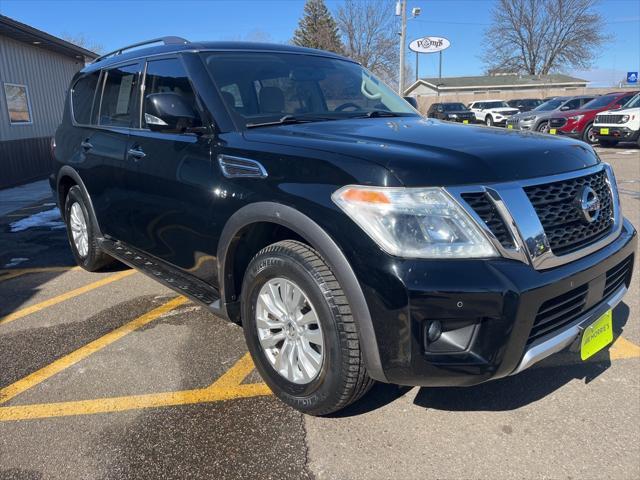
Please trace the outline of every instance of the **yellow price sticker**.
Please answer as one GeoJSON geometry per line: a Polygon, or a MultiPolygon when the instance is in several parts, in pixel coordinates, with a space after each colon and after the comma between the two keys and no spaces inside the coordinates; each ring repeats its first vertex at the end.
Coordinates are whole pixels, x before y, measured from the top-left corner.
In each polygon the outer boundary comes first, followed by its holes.
{"type": "Polygon", "coordinates": [[[581,351],[581,359],[586,360],[608,345],[613,342],[612,310],[609,310],[585,329],[582,335],[580,353],[581,351]]]}
{"type": "Polygon", "coordinates": [[[609,135],[609,128],[601,128],[600,130],[600,134],[603,135],[609,135]]]}
{"type": "Polygon", "coordinates": [[[555,135],[557,133],[557,129],[552,128],[552,129],[549,130],[549,133],[553,135],[555,135]]]}
{"type": "Polygon", "coordinates": [[[469,122],[469,120],[465,120],[467,119],[463,120],[463,124],[468,124],[469,122]]]}
{"type": "Polygon", "coordinates": [[[513,125],[509,124],[507,126],[508,129],[513,129],[513,125]]]}

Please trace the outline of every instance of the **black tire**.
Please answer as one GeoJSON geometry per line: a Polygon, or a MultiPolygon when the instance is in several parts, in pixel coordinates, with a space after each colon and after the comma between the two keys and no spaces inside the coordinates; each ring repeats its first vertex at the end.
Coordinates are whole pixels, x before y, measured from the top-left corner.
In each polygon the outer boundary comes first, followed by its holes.
{"type": "Polygon", "coordinates": [[[317,252],[303,243],[287,240],[270,245],[259,252],[251,261],[244,276],[241,297],[243,329],[248,347],[257,369],[268,386],[283,402],[304,413],[320,416],[335,412],[354,402],[367,392],[374,382],[369,377],[364,366],[357,330],[348,301],[333,273],[317,252]],[[256,319],[256,308],[258,295],[264,283],[275,278],[284,278],[293,282],[301,288],[316,310],[323,336],[324,357],[318,374],[310,383],[302,384],[293,383],[278,373],[267,358],[258,338],[256,319]]]}
{"type": "Polygon", "coordinates": [[[548,124],[548,122],[542,122],[538,125],[537,130],[538,132],[543,133],[548,133],[549,129],[548,124]]]}
{"type": "Polygon", "coordinates": [[[605,148],[609,148],[614,147],[618,144],[618,141],[616,140],[602,139],[598,139],[598,141],[599,145],[605,148]]]}
{"type": "Polygon", "coordinates": [[[582,137],[583,141],[592,145],[598,143],[598,140],[593,127],[593,123],[589,123],[585,128],[582,137]]]}
{"type": "Polygon", "coordinates": [[[494,125],[493,119],[491,115],[487,115],[485,118],[485,122],[486,126],[490,127],[494,125]]]}
{"type": "Polygon", "coordinates": [[[96,229],[92,221],[87,208],[85,199],[79,186],[73,186],[69,191],[65,200],[64,215],[68,239],[73,255],[77,264],[84,269],[91,272],[99,270],[115,262],[115,260],[100,249],[96,235],[95,236],[96,229]],[[87,252],[84,256],[79,252],[74,241],[71,226],[71,208],[77,202],[84,216],[87,227],[88,245],[87,252]]]}

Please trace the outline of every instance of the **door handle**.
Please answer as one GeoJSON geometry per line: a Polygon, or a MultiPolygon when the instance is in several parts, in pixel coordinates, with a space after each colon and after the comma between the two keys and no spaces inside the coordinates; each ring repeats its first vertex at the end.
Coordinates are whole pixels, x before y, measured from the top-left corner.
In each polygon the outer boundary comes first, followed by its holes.
{"type": "Polygon", "coordinates": [[[128,155],[136,160],[139,160],[147,156],[146,155],[139,147],[137,148],[130,148],[128,151],[128,155]]]}
{"type": "Polygon", "coordinates": [[[80,145],[85,151],[88,151],[92,149],[93,147],[93,145],[87,140],[83,141],[82,141],[80,145]]]}

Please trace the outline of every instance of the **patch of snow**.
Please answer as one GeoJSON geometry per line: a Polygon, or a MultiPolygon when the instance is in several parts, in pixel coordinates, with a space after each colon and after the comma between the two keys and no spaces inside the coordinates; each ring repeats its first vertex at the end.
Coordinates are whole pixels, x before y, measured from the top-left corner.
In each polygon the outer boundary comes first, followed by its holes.
{"type": "Polygon", "coordinates": [[[10,232],[17,232],[26,230],[30,228],[43,227],[48,227],[52,229],[56,229],[65,228],[65,225],[62,221],[58,208],[53,209],[41,212],[11,223],[10,228],[10,232]]]}
{"type": "Polygon", "coordinates": [[[3,268],[10,268],[18,265],[19,264],[29,260],[28,258],[20,257],[16,258],[11,258],[10,262],[6,264],[5,264],[3,268]]]}

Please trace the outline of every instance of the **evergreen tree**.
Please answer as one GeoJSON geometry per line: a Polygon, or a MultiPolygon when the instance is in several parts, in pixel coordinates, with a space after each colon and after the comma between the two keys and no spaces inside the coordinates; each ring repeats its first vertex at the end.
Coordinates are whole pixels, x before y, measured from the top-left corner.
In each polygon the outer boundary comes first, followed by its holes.
{"type": "Polygon", "coordinates": [[[304,9],[303,15],[299,22],[299,27],[295,30],[292,43],[299,46],[320,49],[339,53],[343,53],[343,46],[339,34],[338,27],[330,12],[326,6],[323,0],[307,0],[304,9]]]}

